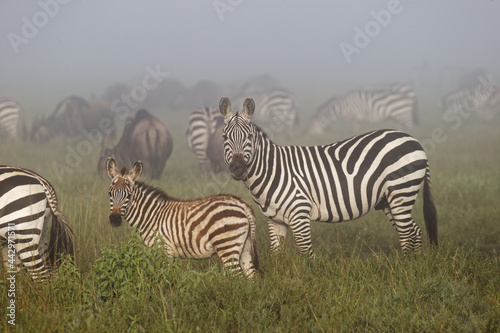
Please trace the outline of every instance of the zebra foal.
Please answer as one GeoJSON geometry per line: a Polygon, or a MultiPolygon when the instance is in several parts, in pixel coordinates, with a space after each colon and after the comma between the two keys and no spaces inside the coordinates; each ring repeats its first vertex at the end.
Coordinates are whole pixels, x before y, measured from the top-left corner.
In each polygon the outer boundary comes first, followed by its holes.
{"type": "Polygon", "coordinates": [[[313,256],[311,242],[310,221],[333,222],[349,221],[360,217],[375,209],[382,209],[398,232],[403,252],[421,245],[421,230],[412,219],[411,212],[421,185],[424,187],[424,215],[430,243],[437,245],[437,217],[431,193],[429,168],[426,155],[420,143],[408,134],[393,130],[377,130],[328,145],[316,146],[280,146],[271,141],[262,130],[250,121],[256,107],[252,98],[246,98],[242,112],[232,113],[230,100],[224,96],[220,102],[220,111],[226,123],[223,133],[224,145],[224,158],[234,179],[241,180],[250,191],[254,200],[268,219],[268,223],[272,250],[277,250],[289,227],[301,252],[313,256]]]}
{"type": "Polygon", "coordinates": [[[49,182],[37,173],[23,168],[2,165],[0,169],[0,242],[3,248],[3,260],[7,271],[17,270],[22,263],[34,280],[45,280],[54,269],[60,255],[64,253],[73,254],[73,233],[63,215],[58,209],[58,203],[55,191],[49,182]],[[46,243],[49,226],[49,220],[52,215],[52,221],[49,244],[46,243]]]}
{"type": "Polygon", "coordinates": [[[194,200],[180,200],[171,197],[161,189],[153,187],[137,180],[141,175],[143,167],[142,162],[137,160],[129,174],[125,168],[119,171],[113,158],[109,157],[106,162],[107,174],[112,180],[109,190],[111,213],[109,217],[111,225],[120,226],[122,217],[126,219],[129,225],[138,229],[145,245],[152,247],[156,236],[161,236],[165,243],[165,249],[169,257],[175,257],[199,259],[208,258],[215,254],[219,256],[225,265],[231,272],[238,273],[243,272],[249,279],[253,276],[258,268],[258,257],[255,233],[255,216],[251,207],[241,199],[230,195],[216,195],[194,200]]]}

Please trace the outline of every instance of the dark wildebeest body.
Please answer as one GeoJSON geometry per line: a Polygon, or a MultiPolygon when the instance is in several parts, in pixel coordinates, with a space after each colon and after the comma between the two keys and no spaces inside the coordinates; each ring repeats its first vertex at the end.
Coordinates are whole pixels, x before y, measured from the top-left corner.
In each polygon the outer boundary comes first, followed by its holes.
{"type": "Polygon", "coordinates": [[[114,113],[111,108],[110,104],[104,101],[94,100],[89,101],[77,96],[72,96],[65,99],[58,104],[55,111],[48,118],[36,119],[33,123],[31,133],[31,139],[34,141],[45,142],[57,136],[74,137],[82,134],[86,131],[91,133],[94,137],[97,130],[101,141],[104,136],[115,137],[114,113]]]}
{"type": "Polygon", "coordinates": [[[103,146],[100,159],[98,163],[98,172],[101,177],[105,175],[104,165],[106,158],[110,156],[115,158],[120,165],[129,165],[138,160],[142,161],[146,170],[151,170],[151,177],[156,179],[160,178],[167,160],[171,154],[173,149],[173,143],[171,135],[164,124],[157,118],[152,115],[146,110],[142,109],[137,112],[134,118],[129,118],[121,138],[115,147],[110,149],[103,146]]]}

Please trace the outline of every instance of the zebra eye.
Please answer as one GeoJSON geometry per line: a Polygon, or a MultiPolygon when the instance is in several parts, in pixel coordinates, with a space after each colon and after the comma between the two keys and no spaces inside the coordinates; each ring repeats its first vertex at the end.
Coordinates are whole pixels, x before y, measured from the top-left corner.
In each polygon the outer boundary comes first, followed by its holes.
{"type": "Polygon", "coordinates": [[[222,137],[224,141],[227,141],[228,138],[226,134],[223,134],[222,137]]]}
{"type": "Polygon", "coordinates": [[[252,134],[248,134],[248,138],[249,140],[253,140],[253,135],[252,134]]]}

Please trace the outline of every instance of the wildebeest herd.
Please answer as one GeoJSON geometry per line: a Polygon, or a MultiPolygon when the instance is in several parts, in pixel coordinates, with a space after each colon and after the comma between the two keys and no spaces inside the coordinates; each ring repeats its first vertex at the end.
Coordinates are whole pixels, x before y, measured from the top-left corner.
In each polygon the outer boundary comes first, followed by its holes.
{"type": "MultiPolygon", "coordinates": [[[[429,166],[422,145],[408,134],[395,130],[376,130],[323,146],[280,146],[274,143],[252,119],[256,118],[275,128],[294,128],[298,119],[294,96],[284,89],[269,92],[258,91],[257,104],[251,97],[237,104],[237,112],[233,112],[230,100],[223,96],[218,108],[206,107],[193,111],[187,124],[186,139],[198,162],[201,174],[226,171],[236,180],[244,182],[268,223],[272,251],[277,251],[289,227],[301,252],[312,256],[310,221],[337,222],[354,220],[374,209],[382,210],[398,232],[403,253],[421,246],[422,232],[412,217],[412,208],[422,186],[425,223],[430,243],[438,246],[437,215],[431,192],[429,166]]],[[[59,137],[73,137],[98,129],[104,134],[97,171],[100,176],[109,175],[110,223],[118,226],[124,217],[132,227],[138,228],[146,245],[152,245],[152,234],[163,237],[167,255],[187,258],[206,258],[216,253],[230,270],[251,278],[259,268],[255,230],[255,214],[248,203],[232,195],[217,195],[199,199],[174,199],[164,191],[137,180],[143,171],[158,180],[173,149],[173,140],[165,124],[145,109],[140,110],[127,120],[122,135],[115,146],[109,147],[116,135],[115,114],[107,102],[72,96],[61,101],[49,118],[36,118],[28,136],[21,105],[10,99],[0,99],[0,133],[6,138],[28,137],[32,140],[43,142],[59,137]],[[130,172],[116,166],[133,166],[130,172]]],[[[55,189],[42,175],[20,167],[0,166],[0,235],[4,250],[4,262],[9,270],[22,264],[36,280],[44,280],[51,274],[61,253],[72,253],[72,232],[64,215],[59,211],[55,189]],[[48,234],[50,216],[53,216],[50,238],[48,234]]],[[[310,128],[310,133],[322,132],[329,122],[339,119],[376,122],[386,118],[408,128],[417,125],[415,92],[406,84],[392,84],[361,89],[329,100],[319,108],[310,128]]],[[[474,106],[481,118],[490,119],[498,113],[500,90],[496,87],[476,87],[455,92],[443,98],[443,104],[449,115],[474,106]]]]}

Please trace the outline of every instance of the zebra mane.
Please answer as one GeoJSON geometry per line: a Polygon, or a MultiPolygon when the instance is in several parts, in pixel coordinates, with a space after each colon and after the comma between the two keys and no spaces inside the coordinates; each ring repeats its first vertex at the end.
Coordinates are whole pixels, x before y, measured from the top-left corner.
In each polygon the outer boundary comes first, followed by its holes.
{"type": "Polygon", "coordinates": [[[154,192],[155,195],[156,193],[156,197],[161,199],[165,201],[169,201],[171,200],[176,201],[180,201],[179,200],[173,197],[172,197],[161,188],[157,186],[155,186],[148,184],[143,181],[140,181],[136,180],[134,184],[134,186],[138,188],[139,190],[149,192],[154,192]]]}
{"type": "Polygon", "coordinates": [[[208,199],[213,197],[217,197],[224,196],[231,197],[239,200],[240,198],[232,194],[226,194],[224,193],[209,195],[205,197],[198,197],[186,199],[182,199],[170,196],[165,190],[157,186],[151,185],[143,181],[135,181],[134,187],[135,185],[139,190],[144,191],[155,194],[157,199],[158,198],[163,201],[188,202],[195,201],[203,199],[208,199]]]}

